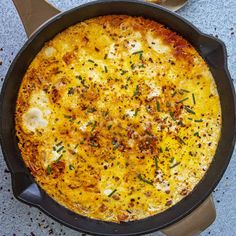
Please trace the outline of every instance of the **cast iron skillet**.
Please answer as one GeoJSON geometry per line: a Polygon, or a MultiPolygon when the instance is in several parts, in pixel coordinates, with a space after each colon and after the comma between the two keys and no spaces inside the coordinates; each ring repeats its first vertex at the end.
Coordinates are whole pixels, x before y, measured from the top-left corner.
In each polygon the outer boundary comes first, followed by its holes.
{"type": "Polygon", "coordinates": [[[175,14],[156,5],[135,1],[98,1],[77,7],[61,14],[52,19],[36,32],[26,43],[20,51],[13,62],[7,74],[2,90],[0,100],[0,114],[1,142],[4,156],[12,176],[13,191],[16,198],[28,204],[36,206],[55,219],[66,225],[79,231],[100,235],[138,235],[155,231],[168,226],[178,221],[190,213],[204,201],[214,189],[221,178],[230,160],[235,142],[235,93],[227,67],[227,58],[225,46],[222,42],[217,39],[202,33],[187,21],[175,14]],[[184,199],[166,211],[157,215],[141,220],[119,224],[100,221],[91,219],[78,215],[58,204],[51,198],[37,185],[25,166],[18,148],[15,128],[14,117],[15,107],[18,91],[25,72],[31,62],[42,47],[44,43],[52,38],[58,33],[70,26],[81,21],[94,17],[109,14],[125,14],[133,16],[143,16],[157,21],[167,26],[186,38],[198,51],[208,64],[215,79],[220,97],[223,119],[220,141],[213,161],[205,176],[191,193],[184,199]]]}

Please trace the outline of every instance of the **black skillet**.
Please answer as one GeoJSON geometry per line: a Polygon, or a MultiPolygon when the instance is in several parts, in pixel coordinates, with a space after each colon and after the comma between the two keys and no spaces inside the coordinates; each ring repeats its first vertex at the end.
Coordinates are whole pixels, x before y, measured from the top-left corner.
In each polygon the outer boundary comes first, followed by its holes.
{"type": "Polygon", "coordinates": [[[236,115],[235,102],[235,93],[227,66],[227,57],[225,45],[219,40],[210,36],[205,35],[184,19],[177,15],[156,5],[137,1],[97,1],[77,7],[66,12],[60,14],[47,22],[38,30],[33,34],[20,51],[13,62],[7,74],[2,90],[0,100],[0,113],[1,143],[4,156],[12,176],[12,184],[14,195],[16,198],[30,205],[36,206],[53,218],[70,227],[76,230],[92,234],[103,235],[139,235],[159,230],[168,226],[178,221],[189,214],[201,204],[209,196],[220,180],[227,167],[230,160],[235,142],[235,119],[236,115]],[[22,160],[20,152],[17,145],[17,140],[15,132],[14,114],[16,101],[19,88],[24,74],[29,65],[46,41],[50,40],[58,33],[70,26],[81,21],[94,17],[109,14],[125,14],[133,16],[142,16],[162,23],[186,38],[198,51],[208,64],[215,80],[220,97],[223,118],[223,122],[221,132],[221,136],[213,162],[204,177],[190,195],[166,211],[157,215],[141,220],[119,224],[105,222],[94,220],[78,215],[58,204],[51,198],[37,185],[25,166],[22,160]]]}

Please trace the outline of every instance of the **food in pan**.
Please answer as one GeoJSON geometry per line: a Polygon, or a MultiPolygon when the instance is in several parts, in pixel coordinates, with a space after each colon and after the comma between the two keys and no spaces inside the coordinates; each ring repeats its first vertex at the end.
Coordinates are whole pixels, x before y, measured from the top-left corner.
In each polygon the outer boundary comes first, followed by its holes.
{"type": "Polygon", "coordinates": [[[79,214],[96,219],[115,222],[138,220],[162,212],[175,204],[189,194],[203,177],[214,157],[221,131],[221,113],[220,102],[215,82],[206,63],[192,46],[183,38],[159,23],[139,17],[111,15],[90,19],[70,27],[45,44],[30,65],[23,79],[17,101],[15,121],[20,150],[24,161],[39,185],[54,199],[62,205],[79,214]]]}

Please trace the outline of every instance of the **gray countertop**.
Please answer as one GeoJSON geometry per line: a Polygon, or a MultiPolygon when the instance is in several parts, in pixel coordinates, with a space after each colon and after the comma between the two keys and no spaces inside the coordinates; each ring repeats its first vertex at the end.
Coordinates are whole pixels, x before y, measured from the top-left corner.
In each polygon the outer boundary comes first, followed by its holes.
{"type": "MultiPolygon", "coordinates": [[[[56,222],[35,208],[26,205],[16,200],[13,196],[11,188],[11,178],[0,150],[0,236],[23,235],[39,236],[54,235],[69,235],[67,236],[79,235],[80,234],[56,222]]],[[[205,33],[213,35],[223,40],[227,47],[229,68],[232,78],[236,81],[236,0],[229,0],[225,1],[219,0],[189,0],[189,4],[178,12],[182,16],[191,22],[205,33]]],[[[201,236],[212,235],[236,236],[236,179],[236,152],[234,151],[233,157],[227,170],[220,183],[215,190],[213,194],[217,212],[217,219],[201,236]]],[[[2,86],[3,81],[10,64],[21,47],[26,42],[27,38],[17,13],[11,1],[7,0],[1,0],[0,7],[0,86],[2,86]]],[[[63,11],[88,1],[84,0],[51,0],[51,2],[63,11]]]]}

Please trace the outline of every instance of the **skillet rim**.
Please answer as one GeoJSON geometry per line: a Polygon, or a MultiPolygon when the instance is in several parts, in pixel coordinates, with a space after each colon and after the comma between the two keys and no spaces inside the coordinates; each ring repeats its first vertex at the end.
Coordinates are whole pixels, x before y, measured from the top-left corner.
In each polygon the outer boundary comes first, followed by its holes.
{"type": "MultiPolygon", "coordinates": [[[[234,87],[227,67],[227,54],[225,45],[222,41],[212,36],[203,33],[192,24],[186,20],[182,17],[160,6],[150,3],[142,2],[134,0],[132,1],[119,0],[107,1],[100,0],[84,4],[59,14],[49,20],[34,33],[27,41],[16,56],[9,69],[4,81],[0,97],[0,116],[1,120],[0,129],[0,139],[4,158],[11,173],[12,177],[12,183],[13,193],[16,198],[21,201],[34,206],[38,208],[58,222],[62,223],[69,227],[79,231],[88,233],[92,234],[103,235],[115,235],[115,232],[110,233],[106,233],[102,232],[84,230],[78,227],[76,227],[60,219],[51,213],[47,211],[46,206],[42,203],[38,203],[29,201],[16,193],[17,192],[15,184],[16,173],[13,169],[8,159],[8,155],[5,149],[6,141],[3,136],[4,130],[2,119],[3,115],[4,98],[6,94],[7,86],[16,63],[22,54],[37,36],[41,34],[41,32],[54,22],[67,15],[75,11],[81,11],[85,7],[93,5],[116,3],[127,3],[143,5],[143,6],[158,9],[172,15],[180,20],[183,24],[187,25],[201,37],[203,38],[212,40],[216,42],[222,47],[223,55],[223,68],[221,68],[225,74],[228,79],[229,85],[233,96],[234,112],[234,126],[232,130],[234,133],[232,140],[231,148],[228,151],[228,156],[226,161],[223,166],[219,172],[217,180],[211,181],[211,187],[206,190],[202,193],[201,200],[195,200],[195,204],[190,206],[185,212],[181,214],[173,220],[168,222],[169,223],[162,224],[162,227],[153,226],[148,229],[142,231],[129,233],[127,234],[122,233],[118,235],[137,235],[149,233],[161,229],[170,225],[180,220],[184,217],[189,214],[201,204],[210,194],[218,183],[222,177],[229,163],[232,154],[236,136],[235,115],[236,117],[235,105],[236,103],[234,87]]],[[[127,223],[119,224],[107,222],[103,222],[101,227],[112,224],[118,227],[125,224],[130,226],[135,225],[138,221],[141,225],[145,221],[149,221],[150,218],[155,218],[163,213],[158,214],[147,218],[143,220],[132,221],[127,223]]],[[[166,211],[174,211],[175,206],[179,206],[179,202],[166,211]]],[[[193,190],[186,198],[190,199],[192,195],[197,191],[193,190]]],[[[89,221],[93,221],[95,225],[96,223],[102,221],[95,220],[88,218],[89,221]]],[[[197,190],[202,181],[196,186],[197,190]]],[[[49,195],[48,198],[53,199],[49,195]]],[[[185,200],[181,200],[180,203],[184,201],[185,200]]],[[[28,171],[26,171],[28,175],[28,171]]]]}

